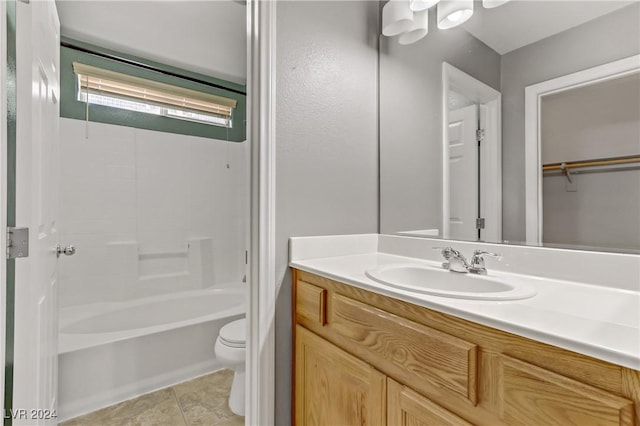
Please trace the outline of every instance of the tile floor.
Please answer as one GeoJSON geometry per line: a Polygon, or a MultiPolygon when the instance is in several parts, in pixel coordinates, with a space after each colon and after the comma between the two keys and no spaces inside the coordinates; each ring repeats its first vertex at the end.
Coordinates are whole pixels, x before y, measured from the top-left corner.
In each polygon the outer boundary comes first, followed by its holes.
{"type": "Polygon", "coordinates": [[[228,408],[227,400],[234,372],[230,370],[222,370],[217,372],[183,383],[147,394],[64,422],[61,426],[167,426],[244,426],[244,418],[234,415],[228,408]]]}

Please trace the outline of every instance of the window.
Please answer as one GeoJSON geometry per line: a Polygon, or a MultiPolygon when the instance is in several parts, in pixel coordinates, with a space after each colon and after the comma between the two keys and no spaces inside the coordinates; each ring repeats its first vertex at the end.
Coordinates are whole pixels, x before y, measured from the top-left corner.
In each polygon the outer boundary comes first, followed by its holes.
{"type": "Polygon", "coordinates": [[[73,62],[73,68],[78,80],[78,100],[89,103],[178,119],[225,127],[232,128],[232,117],[237,101],[227,98],[124,74],[82,64],[77,62],[73,62]]]}

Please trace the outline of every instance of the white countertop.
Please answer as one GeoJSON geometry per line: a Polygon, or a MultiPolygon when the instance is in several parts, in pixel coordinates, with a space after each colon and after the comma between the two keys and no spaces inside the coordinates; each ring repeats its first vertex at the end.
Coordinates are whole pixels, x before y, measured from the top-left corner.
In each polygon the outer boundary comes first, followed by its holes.
{"type": "Polygon", "coordinates": [[[316,237],[302,238],[291,244],[291,267],[312,273],[377,293],[385,295],[501,330],[556,346],[640,371],[640,291],[588,284],[492,269],[487,261],[489,274],[505,280],[514,280],[535,288],[538,294],[528,299],[509,301],[485,301],[458,299],[417,293],[394,288],[369,279],[365,274],[366,270],[391,264],[410,263],[439,267],[440,262],[432,259],[424,259],[380,252],[371,235],[367,235],[365,243],[350,241],[348,249],[342,246],[331,256],[331,248],[326,239],[316,237]],[[309,249],[318,243],[322,243],[322,250],[309,249]]]}

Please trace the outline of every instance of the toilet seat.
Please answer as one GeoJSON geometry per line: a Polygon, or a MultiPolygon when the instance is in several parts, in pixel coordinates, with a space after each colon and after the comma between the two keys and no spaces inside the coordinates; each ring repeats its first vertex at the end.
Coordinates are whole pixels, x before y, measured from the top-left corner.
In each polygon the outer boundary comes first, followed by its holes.
{"type": "Polygon", "coordinates": [[[223,345],[235,348],[246,348],[246,318],[242,318],[231,322],[222,327],[219,333],[219,340],[223,345]]]}

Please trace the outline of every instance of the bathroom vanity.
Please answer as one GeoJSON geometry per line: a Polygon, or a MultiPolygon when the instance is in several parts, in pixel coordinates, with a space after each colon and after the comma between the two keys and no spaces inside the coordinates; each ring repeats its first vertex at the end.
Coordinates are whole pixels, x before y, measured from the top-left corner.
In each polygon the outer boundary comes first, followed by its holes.
{"type": "MultiPolygon", "coordinates": [[[[530,277],[537,294],[524,300],[466,300],[405,291],[377,283],[365,276],[365,270],[390,264],[412,262],[438,267],[438,263],[428,259],[380,252],[384,241],[373,244],[373,235],[362,238],[343,239],[338,243],[330,237],[292,241],[294,373],[294,425],[414,425],[418,424],[467,425],[527,424],[532,425],[635,425],[640,419],[640,349],[636,313],[623,311],[636,308],[640,299],[637,292],[590,285],[581,287],[564,281],[530,277]],[[574,306],[560,307],[566,291],[574,294],[573,305],[584,304],[582,312],[606,310],[605,317],[594,314],[591,321],[580,317],[580,308],[574,306]],[[608,297],[613,301],[619,312],[610,311],[608,297]],[[601,305],[587,305],[593,297],[602,301],[601,305]],[[570,331],[578,323],[582,324],[581,330],[570,331]]],[[[396,237],[378,236],[389,239],[385,244],[400,247],[404,241],[396,237]]],[[[415,253],[425,248],[430,241],[408,239],[407,243],[422,246],[415,253]]],[[[508,281],[518,277],[496,270],[495,274],[508,281]]],[[[628,257],[630,272],[638,259],[628,257]]]]}

